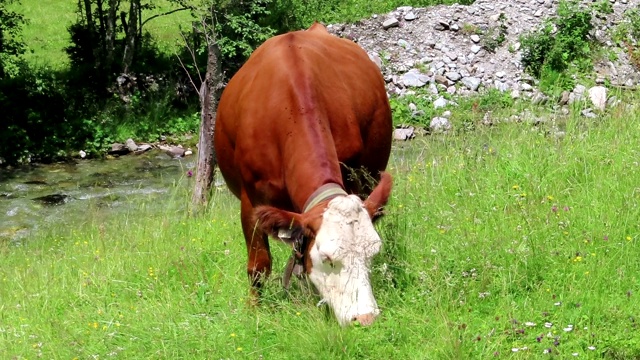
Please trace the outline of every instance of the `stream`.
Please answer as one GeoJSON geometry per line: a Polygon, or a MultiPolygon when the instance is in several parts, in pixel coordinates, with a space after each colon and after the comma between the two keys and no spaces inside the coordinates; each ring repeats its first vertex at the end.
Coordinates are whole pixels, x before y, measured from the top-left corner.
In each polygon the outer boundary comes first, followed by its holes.
{"type": "MultiPolygon", "coordinates": [[[[47,227],[78,226],[89,217],[106,217],[113,214],[120,214],[138,211],[143,204],[146,211],[163,211],[173,195],[182,196],[190,193],[195,180],[189,173],[195,168],[196,156],[174,159],[161,151],[155,149],[139,155],[128,155],[110,159],[74,160],[66,163],[38,164],[12,169],[0,168],[0,243],[7,242],[19,245],[47,227]]],[[[421,141],[394,143],[390,163],[399,168],[410,166],[424,149],[421,141]]],[[[215,187],[224,187],[224,182],[218,172],[215,187]]]]}
{"type": "Polygon", "coordinates": [[[84,216],[106,216],[114,212],[123,212],[137,209],[143,201],[147,207],[163,208],[163,200],[177,190],[184,190],[193,185],[194,179],[189,177],[189,170],[194,168],[196,157],[173,159],[161,151],[153,150],[139,155],[128,155],[109,160],[77,160],[65,163],[40,164],[14,169],[0,169],[0,242],[7,241],[18,244],[46,226],[61,226],[79,224],[84,216]]]}

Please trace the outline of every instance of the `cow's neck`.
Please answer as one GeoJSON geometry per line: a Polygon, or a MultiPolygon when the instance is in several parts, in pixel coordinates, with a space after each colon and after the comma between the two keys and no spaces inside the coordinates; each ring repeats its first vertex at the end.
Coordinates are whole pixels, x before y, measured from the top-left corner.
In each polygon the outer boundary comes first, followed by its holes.
{"type": "Polygon", "coordinates": [[[316,146],[293,152],[288,158],[285,176],[287,187],[291,201],[296,211],[301,212],[305,211],[305,205],[312,201],[317,204],[318,200],[323,198],[327,199],[337,194],[344,189],[340,167],[335,150],[332,149],[327,151],[319,146],[316,146]]]}
{"type": "Polygon", "coordinates": [[[290,197],[296,211],[303,211],[305,205],[314,192],[324,185],[329,184],[335,184],[341,188],[343,187],[342,175],[329,119],[323,109],[324,99],[316,93],[314,84],[309,81],[309,76],[305,73],[304,68],[300,68],[300,74],[295,80],[298,90],[292,94],[291,102],[295,119],[291,119],[289,132],[284,140],[285,178],[290,197]]]}

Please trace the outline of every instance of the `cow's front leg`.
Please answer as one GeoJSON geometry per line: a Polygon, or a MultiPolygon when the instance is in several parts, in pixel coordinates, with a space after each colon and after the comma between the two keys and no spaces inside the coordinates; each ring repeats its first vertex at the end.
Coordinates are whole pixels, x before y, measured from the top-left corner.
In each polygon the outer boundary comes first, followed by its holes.
{"type": "Polygon", "coordinates": [[[256,222],[253,218],[253,207],[246,193],[242,190],[241,199],[241,221],[247,248],[248,254],[247,273],[252,285],[252,294],[257,298],[264,282],[271,271],[271,257],[267,235],[256,226],[256,222]]]}

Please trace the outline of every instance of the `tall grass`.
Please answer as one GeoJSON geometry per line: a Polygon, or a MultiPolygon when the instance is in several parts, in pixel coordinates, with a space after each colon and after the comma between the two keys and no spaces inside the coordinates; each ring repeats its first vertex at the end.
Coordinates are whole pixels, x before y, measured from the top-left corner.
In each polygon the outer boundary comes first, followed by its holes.
{"type": "MultiPolygon", "coordinates": [[[[136,212],[98,219],[88,208],[85,221],[71,228],[51,228],[20,246],[0,244],[0,358],[112,358],[353,359],[434,359],[541,358],[546,351],[559,358],[594,358],[627,359],[640,357],[639,306],[640,202],[640,118],[637,105],[632,108],[619,107],[592,121],[577,116],[566,119],[564,138],[550,135],[550,126],[511,122],[456,135],[437,135],[395,145],[389,170],[396,180],[387,215],[378,226],[385,245],[373,264],[374,289],[383,314],[373,326],[340,328],[326,309],[316,307],[317,298],[299,281],[288,295],[279,284],[280,271],[274,271],[260,307],[247,305],[246,252],[240,229],[238,203],[225,189],[216,191],[210,212],[202,218],[190,218],[185,211],[189,184],[180,182],[163,213],[153,213],[142,207],[136,212]]],[[[274,245],[275,269],[282,269],[289,254],[285,246],[274,245]]]]}

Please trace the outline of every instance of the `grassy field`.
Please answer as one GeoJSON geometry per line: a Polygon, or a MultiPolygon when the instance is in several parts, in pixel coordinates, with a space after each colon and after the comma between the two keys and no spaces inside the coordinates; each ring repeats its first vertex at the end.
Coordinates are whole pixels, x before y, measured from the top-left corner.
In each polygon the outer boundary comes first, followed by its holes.
{"type": "MultiPolygon", "coordinates": [[[[163,213],[151,213],[142,206],[137,212],[109,218],[94,218],[88,208],[87,221],[72,228],[50,228],[21,246],[0,243],[0,359],[166,358],[171,359],[485,359],[490,358],[535,359],[544,357],[628,359],[640,357],[640,309],[637,298],[640,294],[640,207],[640,114],[637,97],[631,109],[620,106],[593,120],[575,116],[566,119],[546,112],[544,124],[508,122],[456,134],[430,136],[395,145],[389,170],[396,180],[387,216],[378,225],[385,247],[374,263],[372,282],[383,315],[373,326],[340,328],[326,309],[316,307],[317,299],[300,283],[287,295],[279,284],[279,269],[267,285],[265,296],[259,308],[247,305],[246,253],[239,223],[239,203],[225,190],[216,191],[213,209],[203,218],[189,218],[185,212],[190,178],[178,184],[163,213]],[[554,125],[564,129],[565,136],[551,136],[554,125]]],[[[287,247],[275,245],[275,268],[282,269],[289,254],[287,247]]],[[[462,107],[453,110],[452,119],[470,109],[462,107]]]]}
{"type": "MultiPolygon", "coordinates": [[[[63,49],[70,44],[70,36],[67,29],[77,18],[77,1],[69,0],[53,1],[21,0],[21,4],[12,6],[12,9],[23,14],[29,22],[24,26],[22,35],[28,49],[25,57],[29,63],[56,68],[66,66],[69,62],[63,49]]],[[[180,27],[190,27],[191,14],[185,10],[166,16],[159,17],[144,25],[144,29],[154,34],[162,49],[168,52],[172,52],[184,43],[180,35],[180,27]]],[[[178,7],[165,0],[153,1],[156,9],[145,13],[144,19],[156,14],[163,13],[178,7]]]]}

